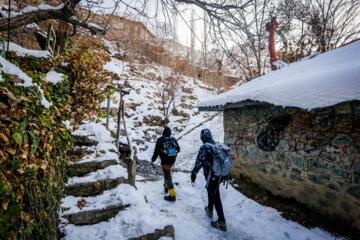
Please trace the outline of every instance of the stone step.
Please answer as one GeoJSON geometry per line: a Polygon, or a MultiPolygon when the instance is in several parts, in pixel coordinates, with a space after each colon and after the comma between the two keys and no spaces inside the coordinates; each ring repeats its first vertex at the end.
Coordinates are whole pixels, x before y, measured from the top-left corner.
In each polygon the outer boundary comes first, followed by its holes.
{"type": "Polygon", "coordinates": [[[74,136],[74,145],[77,146],[94,146],[98,144],[98,141],[90,139],[89,137],[85,136],[74,135],[73,138],[74,136]]]}
{"type": "Polygon", "coordinates": [[[105,208],[85,211],[80,212],[61,216],[66,219],[72,224],[80,226],[81,225],[90,225],[109,220],[109,219],[114,217],[121,211],[130,206],[130,204],[127,204],[123,205],[117,205],[109,206],[105,208]]]}
{"type": "Polygon", "coordinates": [[[96,182],[80,183],[66,186],[64,191],[66,195],[69,195],[77,197],[83,197],[94,196],[100,194],[106,190],[109,190],[114,188],[118,185],[124,183],[128,183],[128,180],[122,177],[114,179],[106,179],[96,182]]]}
{"type": "Polygon", "coordinates": [[[164,229],[157,229],[153,232],[155,233],[150,233],[139,237],[127,239],[130,240],[157,240],[163,237],[165,237],[175,239],[175,229],[172,224],[167,226],[165,226],[164,229]]]}
{"type": "Polygon", "coordinates": [[[96,161],[92,161],[81,163],[75,163],[68,166],[68,168],[67,172],[69,177],[73,177],[76,176],[80,177],[95,171],[99,169],[103,169],[109,166],[118,164],[118,161],[114,159],[109,159],[111,160],[96,161]]]}

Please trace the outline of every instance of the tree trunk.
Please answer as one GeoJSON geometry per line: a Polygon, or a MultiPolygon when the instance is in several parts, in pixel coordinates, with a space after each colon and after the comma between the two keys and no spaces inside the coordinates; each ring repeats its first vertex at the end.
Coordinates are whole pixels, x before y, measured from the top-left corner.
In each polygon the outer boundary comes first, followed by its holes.
{"type": "Polygon", "coordinates": [[[135,187],[136,169],[136,161],[134,157],[134,152],[132,147],[132,143],[130,138],[126,123],[125,114],[125,105],[123,100],[122,103],[121,109],[124,128],[125,133],[130,150],[130,157],[131,161],[127,164],[128,178],[129,184],[135,187]]]}
{"type": "Polygon", "coordinates": [[[58,53],[62,53],[64,51],[65,47],[65,41],[67,36],[68,26],[69,28],[68,23],[62,20],[60,20],[58,30],[57,36],[57,40],[58,40],[56,44],[57,44],[57,49],[58,53]]]}

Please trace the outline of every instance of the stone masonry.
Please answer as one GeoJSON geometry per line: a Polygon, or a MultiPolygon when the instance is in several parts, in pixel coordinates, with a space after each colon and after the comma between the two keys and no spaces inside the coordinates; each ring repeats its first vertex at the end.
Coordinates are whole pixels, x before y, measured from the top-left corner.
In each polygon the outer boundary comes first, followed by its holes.
{"type": "Polygon", "coordinates": [[[354,227],[360,230],[360,101],[352,101],[338,104],[334,106],[307,111],[299,108],[289,107],[285,108],[269,104],[265,104],[243,108],[224,110],[225,143],[231,148],[234,161],[233,174],[243,174],[274,194],[286,197],[292,197],[320,214],[354,227]]]}

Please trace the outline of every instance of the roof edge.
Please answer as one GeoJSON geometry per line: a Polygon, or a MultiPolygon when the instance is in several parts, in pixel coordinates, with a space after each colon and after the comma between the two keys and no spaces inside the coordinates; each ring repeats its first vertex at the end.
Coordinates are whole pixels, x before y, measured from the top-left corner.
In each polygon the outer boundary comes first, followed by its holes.
{"type": "Polygon", "coordinates": [[[243,101],[235,103],[228,103],[224,105],[208,106],[199,106],[198,109],[200,111],[222,111],[230,109],[237,109],[246,107],[251,106],[255,106],[266,105],[270,103],[251,100],[246,100],[244,101],[243,101]]]}

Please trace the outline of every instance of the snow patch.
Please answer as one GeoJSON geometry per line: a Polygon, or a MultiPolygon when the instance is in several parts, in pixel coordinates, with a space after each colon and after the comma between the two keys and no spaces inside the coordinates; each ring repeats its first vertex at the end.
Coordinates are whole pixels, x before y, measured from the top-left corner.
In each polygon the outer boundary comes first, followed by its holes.
{"type": "MultiPolygon", "coordinates": [[[[45,50],[34,50],[26,49],[14,43],[10,42],[9,45],[9,51],[14,51],[19,56],[33,56],[37,58],[49,58],[51,55],[49,51],[45,50]]],[[[2,50],[2,45],[0,45],[0,50],[2,50]]],[[[5,45],[5,46],[7,50],[7,42],[5,45]]]]}
{"type": "Polygon", "coordinates": [[[46,77],[47,81],[54,84],[54,85],[61,81],[64,75],[64,74],[56,72],[54,69],[52,69],[47,73],[46,77]]]}
{"type": "Polygon", "coordinates": [[[0,69],[6,73],[7,74],[16,76],[20,79],[24,81],[23,83],[17,83],[17,85],[28,87],[29,86],[33,86],[32,79],[29,77],[21,70],[16,66],[13,64],[9,62],[2,57],[0,57],[0,65],[1,63],[0,69]]]}
{"type": "Polygon", "coordinates": [[[101,169],[91,173],[84,177],[76,177],[70,178],[67,184],[66,183],[67,186],[81,183],[96,182],[101,180],[110,179],[115,179],[121,177],[127,178],[128,176],[127,169],[119,165],[112,165],[105,168],[106,169],[101,169]]]}

